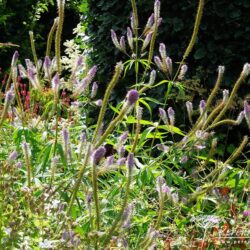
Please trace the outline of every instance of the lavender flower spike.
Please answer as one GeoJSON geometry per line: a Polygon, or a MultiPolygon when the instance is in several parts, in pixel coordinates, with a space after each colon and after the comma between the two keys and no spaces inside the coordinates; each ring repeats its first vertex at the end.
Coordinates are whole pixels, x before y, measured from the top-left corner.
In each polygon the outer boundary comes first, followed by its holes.
{"type": "Polygon", "coordinates": [[[181,66],[181,68],[178,78],[178,80],[183,80],[188,69],[187,65],[185,64],[181,66]]]}
{"type": "Polygon", "coordinates": [[[55,92],[56,94],[57,92],[58,94],[60,81],[58,73],[56,73],[52,80],[52,88],[55,92]]]}
{"type": "Polygon", "coordinates": [[[206,106],[206,102],[203,100],[201,100],[200,103],[199,107],[200,113],[201,116],[205,110],[206,106]]]}
{"type": "Polygon", "coordinates": [[[138,91],[133,89],[134,90],[130,90],[127,94],[127,102],[128,106],[133,106],[137,101],[139,97],[139,95],[138,91]]]}
{"type": "Polygon", "coordinates": [[[169,57],[166,58],[166,63],[168,70],[169,74],[172,75],[173,68],[172,63],[172,59],[169,57]]]}
{"type": "Polygon", "coordinates": [[[96,82],[94,82],[92,86],[91,95],[92,100],[94,97],[95,99],[96,93],[97,95],[98,86],[96,82]]]}
{"type": "Polygon", "coordinates": [[[12,58],[11,67],[14,67],[15,66],[17,61],[19,57],[19,55],[18,51],[15,51],[12,58]]]}
{"type": "Polygon", "coordinates": [[[125,38],[123,35],[120,39],[120,44],[119,42],[121,50],[125,53],[126,53],[126,45],[125,38]]]}
{"type": "Polygon", "coordinates": [[[149,17],[146,25],[146,29],[150,29],[152,26],[154,22],[154,13],[152,13],[150,17],[149,17]]]}
{"type": "Polygon", "coordinates": [[[168,121],[166,111],[164,109],[160,108],[159,109],[159,115],[160,117],[163,121],[165,125],[168,125],[168,121]]]}
{"type": "Polygon", "coordinates": [[[95,64],[89,71],[87,74],[88,83],[90,83],[93,79],[95,76],[97,72],[97,67],[95,64]]]}
{"type": "Polygon", "coordinates": [[[11,104],[14,99],[15,96],[12,87],[11,89],[7,91],[6,96],[6,100],[5,98],[6,105],[7,105],[11,104]]]}
{"type": "Polygon", "coordinates": [[[130,49],[133,51],[134,46],[133,43],[133,36],[132,31],[130,27],[128,27],[127,30],[127,38],[130,49]]]}
{"type": "Polygon", "coordinates": [[[95,165],[99,164],[100,160],[105,156],[106,152],[106,151],[105,147],[102,146],[98,148],[94,151],[92,156],[93,160],[93,164],[95,165]]]}
{"type": "Polygon", "coordinates": [[[146,37],[143,43],[142,50],[143,51],[146,49],[150,42],[152,37],[152,32],[149,32],[146,37]]]}
{"type": "Polygon", "coordinates": [[[148,83],[150,86],[154,84],[155,83],[156,75],[156,71],[154,70],[152,70],[150,74],[150,76],[149,83],[148,83]]]}
{"type": "Polygon", "coordinates": [[[246,100],[244,102],[244,112],[245,118],[249,128],[250,130],[250,106],[246,100]]]}
{"type": "Polygon", "coordinates": [[[166,47],[164,43],[160,43],[159,50],[161,57],[163,60],[166,60],[167,56],[166,49],[166,47]]]}
{"type": "Polygon", "coordinates": [[[126,164],[129,170],[131,171],[134,165],[134,154],[133,153],[129,153],[128,157],[127,158],[127,164],[126,164]]]}
{"type": "Polygon", "coordinates": [[[162,69],[162,65],[163,67],[161,59],[157,56],[155,56],[154,59],[154,61],[157,66],[161,71],[162,69]]]}
{"type": "Polygon", "coordinates": [[[8,162],[9,160],[11,162],[16,160],[18,156],[18,155],[17,151],[13,151],[12,154],[11,152],[8,158],[8,162]]]}
{"type": "Polygon", "coordinates": [[[157,21],[160,16],[160,6],[161,4],[159,0],[156,0],[154,4],[154,11],[155,21],[157,21]]]}
{"type": "Polygon", "coordinates": [[[172,107],[169,107],[168,110],[168,116],[170,123],[170,125],[174,126],[175,120],[175,112],[172,107]]]}
{"type": "Polygon", "coordinates": [[[114,30],[112,28],[111,31],[111,37],[112,41],[114,44],[116,48],[121,49],[120,45],[118,41],[117,36],[114,30]]]}
{"type": "Polygon", "coordinates": [[[130,132],[126,131],[125,132],[121,134],[118,140],[119,142],[119,144],[124,144],[126,141],[128,137],[128,133],[130,132]]]}

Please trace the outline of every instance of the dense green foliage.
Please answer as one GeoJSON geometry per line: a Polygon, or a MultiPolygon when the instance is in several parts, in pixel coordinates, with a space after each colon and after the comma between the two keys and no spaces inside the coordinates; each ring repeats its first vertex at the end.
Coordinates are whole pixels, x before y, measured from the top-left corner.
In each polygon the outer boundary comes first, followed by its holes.
{"type": "MultiPolygon", "coordinates": [[[[65,19],[65,0],[58,0],[56,24],[50,33],[45,58],[38,59],[32,43],[33,60],[22,60],[17,50],[12,57],[9,76],[0,93],[0,249],[12,250],[23,249],[88,249],[103,250],[120,249],[129,250],[178,249],[182,250],[193,249],[205,250],[222,249],[243,250],[250,246],[249,237],[250,209],[249,199],[250,179],[249,141],[250,117],[250,106],[247,100],[240,103],[241,113],[230,114],[240,87],[245,84],[250,74],[250,63],[245,63],[233,86],[232,91],[220,88],[225,74],[225,66],[219,66],[213,90],[197,101],[191,98],[195,90],[188,87],[188,68],[183,60],[179,68],[167,55],[165,43],[155,43],[160,17],[161,2],[156,0],[153,5],[154,17],[146,27],[149,33],[138,30],[137,9],[135,1],[131,0],[134,17],[126,39],[112,31],[112,39],[115,47],[128,57],[125,61],[116,63],[111,79],[100,99],[96,92],[103,83],[95,81],[101,69],[95,65],[89,69],[84,56],[72,41],[67,41],[68,47],[62,51],[62,30],[65,19]],[[116,105],[111,100],[113,90],[124,76],[129,76],[133,85],[116,105]],[[226,133],[222,134],[219,128],[246,127],[246,133],[242,131],[239,142],[225,148],[226,133]],[[162,100],[156,99],[151,93],[161,92],[162,100]],[[88,122],[95,111],[96,122],[88,122]],[[159,108],[154,116],[152,103],[159,108]]],[[[196,21],[196,27],[203,8],[203,0],[200,0],[196,21]]],[[[76,40],[81,39],[81,31],[77,35],[76,40]]],[[[80,8],[87,9],[84,3],[80,8]]]]}
{"type": "MultiPolygon", "coordinates": [[[[210,1],[205,1],[205,8],[197,43],[188,61],[191,66],[190,72],[201,77],[206,86],[211,86],[214,73],[218,65],[225,65],[228,73],[225,83],[227,85],[232,82],[240,70],[243,63],[249,60],[250,49],[249,45],[250,35],[250,18],[249,14],[250,8],[250,2],[247,0],[236,0],[228,1],[224,0],[210,1]]],[[[115,62],[121,58],[121,53],[118,54],[112,46],[112,42],[110,38],[110,29],[113,28],[120,36],[122,31],[126,31],[126,27],[129,26],[130,21],[128,17],[131,13],[131,8],[128,0],[97,0],[95,1],[89,1],[89,16],[88,20],[89,24],[87,32],[90,37],[90,43],[93,48],[91,55],[92,61],[100,65],[102,69],[101,78],[106,80],[107,76],[115,62]],[[107,60],[111,63],[106,64],[107,60]]],[[[194,0],[190,1],[184,0],[164,0],[162,3],[162,13],[163,21],[160,29],[158,42],[164,42],[167,46],[167,50],[171,58],[176,62],[180,61],[191,36],[198,2],[194,0]]],[[[144,1],[138,0],[138,8],[140,11],[140,29],[151,14],[151,8],[153,0],[144,1]]]]}

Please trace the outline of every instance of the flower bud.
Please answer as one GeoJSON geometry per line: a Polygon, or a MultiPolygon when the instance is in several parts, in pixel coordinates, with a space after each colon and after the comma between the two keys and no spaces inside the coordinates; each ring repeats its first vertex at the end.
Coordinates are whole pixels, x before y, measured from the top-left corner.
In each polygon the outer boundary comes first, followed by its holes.
{"type": "Polygon", "coordinates": [[[102,99],[98,99],[98,100],[94,102],[96,106],[101,107],[102,105],[102,101],[103,103],[102,99]]]}
{"type": "Polygon", "coordinates": [[[250,64],[248,63],[247,63],[243,66],[242,75],[244,75],[246,78],[250,73],[250,64]]]}
{"type": "Polygon", "coordinates": [[[154,22],[154,13],[152,13],[150,17],[149,17],[146,25],[146,29],[150,29],[152,26],[154,22]]]}
{"type": "Polygon", "coordinates": [[[227,99],[228,101],[229,94],[229,90],[225,89],[224,91],[223,89],[223,103],[226,103],[227,99]]]}
{"type": "Polygon", "coordinates": [[[219,75],[223,75],[225,71],[225,66],[218,66],[218,71],[219,75]]]}

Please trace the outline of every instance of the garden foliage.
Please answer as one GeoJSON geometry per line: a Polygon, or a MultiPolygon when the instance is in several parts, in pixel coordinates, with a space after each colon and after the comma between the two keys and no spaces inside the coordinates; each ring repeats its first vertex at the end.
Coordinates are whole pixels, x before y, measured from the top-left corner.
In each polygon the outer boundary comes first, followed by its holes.
{"type": "Polygon", "coordinates": [[[164,43],[156,44],[158,33],[162,24],[161,2],[156,0],[153,5],[153,13],[143,25],[138,17],[140,12],[135,1],[131,0],[132,14],[129,26],[125,31],[115,32],[112,28],[110,38],[117,49],[124,54],[125,61],[117,62],[101,100],[96,94],[101,82],[95,82],[99,67],[95,65],[87,70],[84,59],[81,54],[68,69],[62,63],[62,36],[65,13],[65,0],[58,0],[58,17],[55,21],[48,36],[46,55],[42,60],[38,59],[36,52],[36,45],[31,38],[32,59],[21,60],[17,51],[13,54],[10,73],[1,96],[0,137],[0,243],[1,249],[113,249],[228,249],[228,246],[244,249],[249,245],[247,240],[250,214],[249,199],[249,139],[247,134],[243,135],[237,148],[233,148],[226,159],[222,158],[218,152],[219,145],[224,143],[217,134],[217,128],[246,125],[250,130],[250,106],[247,100],[241,103],[241,111],[234,118],[228,118],[229,111],[240,87],[246,82],[250,73],[250,63],[244,63],[231,91],[219,88],[225,73],[225,66],[218,66],[214,87],[205,100],[200,100],[198,104],[187,100],[183,114],[189,122],[188,127],[181,123],[176,115],[176,100],[185,94],[187,87],[184,82],[187,76],[188,68],[186,61],[194,46],[202,14],[204,1],[200,0],[192,38],[180,59],[181,63],[175,65],[168,55],[164,43]],[[113,106],[110,101],[111,93],[122,77],[130,73],[133,77],[132,85],[118,105],[113,106]],[[145,108],[151,113],[150,102],[157,103],[159,110],[157,118],[147,119],[144,115],[145,108]],[[157,90],[163,86],[163,103],[148,95],[148,90],[153,89],[157,90]],[[96,110],[97,122],[90,125],[86,123],[91,108],[96,110]],[[232,233],[240,239],[236,242],[229,239],[225,242],[222,238],[232,233]],[[107,110],[111,110],[113,114],[109,121],[107,117],[107,110]],[[158,75],[165,79],[158,82],[158,75]],[[220,96],[219,102],[214,98],[220,96]]]}

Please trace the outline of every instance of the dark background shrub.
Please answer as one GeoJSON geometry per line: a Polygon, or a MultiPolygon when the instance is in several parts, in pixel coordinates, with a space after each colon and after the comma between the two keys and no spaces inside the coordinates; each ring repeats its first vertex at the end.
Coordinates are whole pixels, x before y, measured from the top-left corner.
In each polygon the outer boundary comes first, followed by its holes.
{"type": "MultiPolygon", "coordinates": [[[[204,14],[197,42],[190,56],[187,61],[190,67],[190,75],[196,75],[201,77],[203,84],[207,86],[212,86],[218,65],[226,65],[226,77],[224,83],[227,86],[231,84],[238,75],[242,68],[243,64],[249,60],[250,50],[249,42],[250,38],[250,2],[247,0],[218,0],[216,1],[206,0],[204,14]]],[[[131,13],[130,1],[124,0],[97,0],[93,1],[89,0],[88,25],[87,32],[90,38],[89,41],[93,49],[91,56],[92,62],[100,65],[100,79],[106,81],[113,69],[115,62],[120,59],[127,60],[114,47],[110,38],[110,29],[113,28],[120,35],[125,32],[130,22],[129,17],[131,13]]],[[[163,19],[159,34],[158,41],[166,44],[169,55],[176,62],[180,61],[191,36],[198,2],[198,0],[161,0],[162,5],[161,15],[163,19]]],[[[154,0],[137,0],[140,22],[140,26],[142,29],[152,11],[154,0]]]]}

